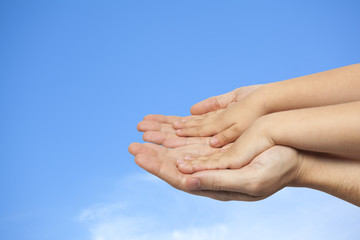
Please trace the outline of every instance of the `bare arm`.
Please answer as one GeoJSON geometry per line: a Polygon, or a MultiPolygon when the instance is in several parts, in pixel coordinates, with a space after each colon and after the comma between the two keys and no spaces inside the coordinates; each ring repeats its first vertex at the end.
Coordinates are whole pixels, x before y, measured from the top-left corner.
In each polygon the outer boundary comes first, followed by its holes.
{"type": "Polygon", "coordinates": [[[265,127],[266,136],[272,140],[274,144],[290,146],[295,148],[312,151],[348,155],[355,155],[360,156],[360,101],[328,106],[294,110],[275,113],[264,117],[263,123],[265,127]]]}
{"type": "Polygon", "coordinates": [[[266,101],[264,101],[266,112],[269,113],[287,110],[330,105],[355,101],[360,100],[360,64],[355,64],[327,71],[273,83],[267,84],[260,89],[258,94],[266,95],[266,101]]]}
{"type": "Polygon", "coordinates": [[[184,137],[189,136],[200,136],[207,137],[215,135],[210,141],[211,146],[216,147],[220,147],[234,141],[258,118],[267,114],[281,111],[345,103],[360,100],[360,64],[356,64],[324,72],[274,83],[268,84],[258,88],[238,102],[224,110],[209,113],[205,115],[189,117],[182,122],[176,122],[172,125],[177,129],[176,135],[184,137]]]}
{"type": "Polygon", "coordinates": [[[299,170],[297,179],[294,181],[293,186],[298,187],[305,187],[315,189],[332,195],[342,199],[360,207],[360,159],[353,160],[329,155],[305,152],[304,153],[304,160],[300,169],[299,170]]]}
{"type": "Polygon", "coordinates": [[[267,115],[257,119],[236,141],[226,152],[221,152],[206,156],[186,156],[183,160],[188,160],[179,164],[179,169],[185,173],[189,173],[211,169],[225,169],[229,168],[234,169],[243,167],[251,162],[256,156],[275,145],[283,145],[303,150],[328,153],[339,154],[349,156],[360,156],[360,101],[355,102],[320,107],[301,109],[279,112],[267,115]]]}

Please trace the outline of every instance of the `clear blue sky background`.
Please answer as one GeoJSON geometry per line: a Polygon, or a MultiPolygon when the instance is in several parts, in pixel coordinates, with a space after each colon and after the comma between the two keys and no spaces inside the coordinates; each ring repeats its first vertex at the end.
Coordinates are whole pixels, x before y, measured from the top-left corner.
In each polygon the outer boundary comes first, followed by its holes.
{"type": "Polygon", "coordinates": [[[277,81],[360,62],[360,1],[106,1],[14,1],[0,2],[0,104],[1,108],[0,161],[0,239],[54,240],[73,239],[113,240],[126,239],[359,239],[360,212],[357,207],[322,193],[306,189],[285,189],[266,200],[254,203],[232,202],[224,203],[179,192],[147,174],[135,164],[127,148],[132,141],[141,141],[141,134],[136,131],[136,125],[144,115],[152,113],[188,115],[190,106],[205,98],[227,92],[240,86],[277,81]]]}

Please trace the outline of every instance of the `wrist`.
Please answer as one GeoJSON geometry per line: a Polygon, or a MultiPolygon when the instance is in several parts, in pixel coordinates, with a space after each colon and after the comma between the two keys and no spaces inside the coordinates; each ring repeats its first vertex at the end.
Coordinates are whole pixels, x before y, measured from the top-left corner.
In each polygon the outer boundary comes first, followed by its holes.
{"type": "Polygon", "coordinates": [[[298,187],[303,187],[315,189],[332,195],[342,199],[358,206],[360,206],[360,185],[358,179],[360,171],[360,164],[359,160],[337,157],[327,154],[306,152],[302,152],[302,161],[295,179],[289,186],[298,187]]]}
{"type": "Polygon", "coordinates": [[[252,94],[254,99],[256,98],[261,107],[263,114],[264,115],[272,113],[278,111],[279,108],[275,97],[279,95],[278,90],[273,86],[277,83],[270,83],[264,85],[260,87],[252,94]]]}
{"type": "Polygon", "coordinates": [[[296,171],[295,176],[293,180],[289,185],[289,186],[296,187],[310,187],[312,186],[314,182],[313,175],[313,170],[315,162],[313,160],[310,156],[303,151],[297,149],[298,153],[298,163],[299,161],[298,167],[296,171]]]}

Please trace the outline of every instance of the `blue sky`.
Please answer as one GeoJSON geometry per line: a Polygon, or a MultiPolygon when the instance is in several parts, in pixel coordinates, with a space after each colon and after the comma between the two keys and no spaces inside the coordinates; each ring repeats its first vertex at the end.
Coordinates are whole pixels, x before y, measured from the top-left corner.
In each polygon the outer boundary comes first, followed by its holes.
{"type": "Polygon", "coordinates": [[[306,189],[285,189],[266,200],[254,203],[234,202],[223,203],[179,192],[137,167],[127,149],[130,142],[141,141],[141,134],[136,131],[136,125],[144,115],[152,113],[188,115],[191,105],[208,97],[224,93],[240,86],[278,81],[359,62],[360,48],[360,5],[358,1],[76,1],[14,1],[0,2],[0,106],[1,110],[0,159],[0,239],[78,239],[104,240],[131,239],[319,239],[355,239],[359,237],[360,212],[357,207],[317,191],[306,189]]]}

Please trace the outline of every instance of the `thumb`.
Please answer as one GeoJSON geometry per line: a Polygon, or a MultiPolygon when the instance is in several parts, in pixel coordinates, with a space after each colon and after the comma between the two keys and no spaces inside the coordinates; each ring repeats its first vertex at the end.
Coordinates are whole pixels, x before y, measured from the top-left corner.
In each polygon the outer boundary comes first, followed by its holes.
{"type": "Polygon", "coordinates": [[[237,192],[248,193],[249,191],[248,187],[250,184],[252,178],[256,177],[250,169],[247,169],[250,167],[242,167],[244,168],[233,170],[209,170],[198,172],[192,175],[185,183],[187,187],[191,190],[203,190],[226,191],[232,191],[237,192]]]}
{"type": "Polygon", "coordinates": [[[234,91],[227,93],[219,96],[211,97],[193,105],[190,110],[191,114],[195,115],[199,115],[214,111],[228,107],[230,104],[235,98],[235,96],[234,91]]]}
{"type": "Polygon", "coordinates": [[[215,147],[222,147],[228,144],[236,141],[242,133],[244,131],[240,131],[235,125],[217,134],[210,139],[210,146],[215,147]]]}

